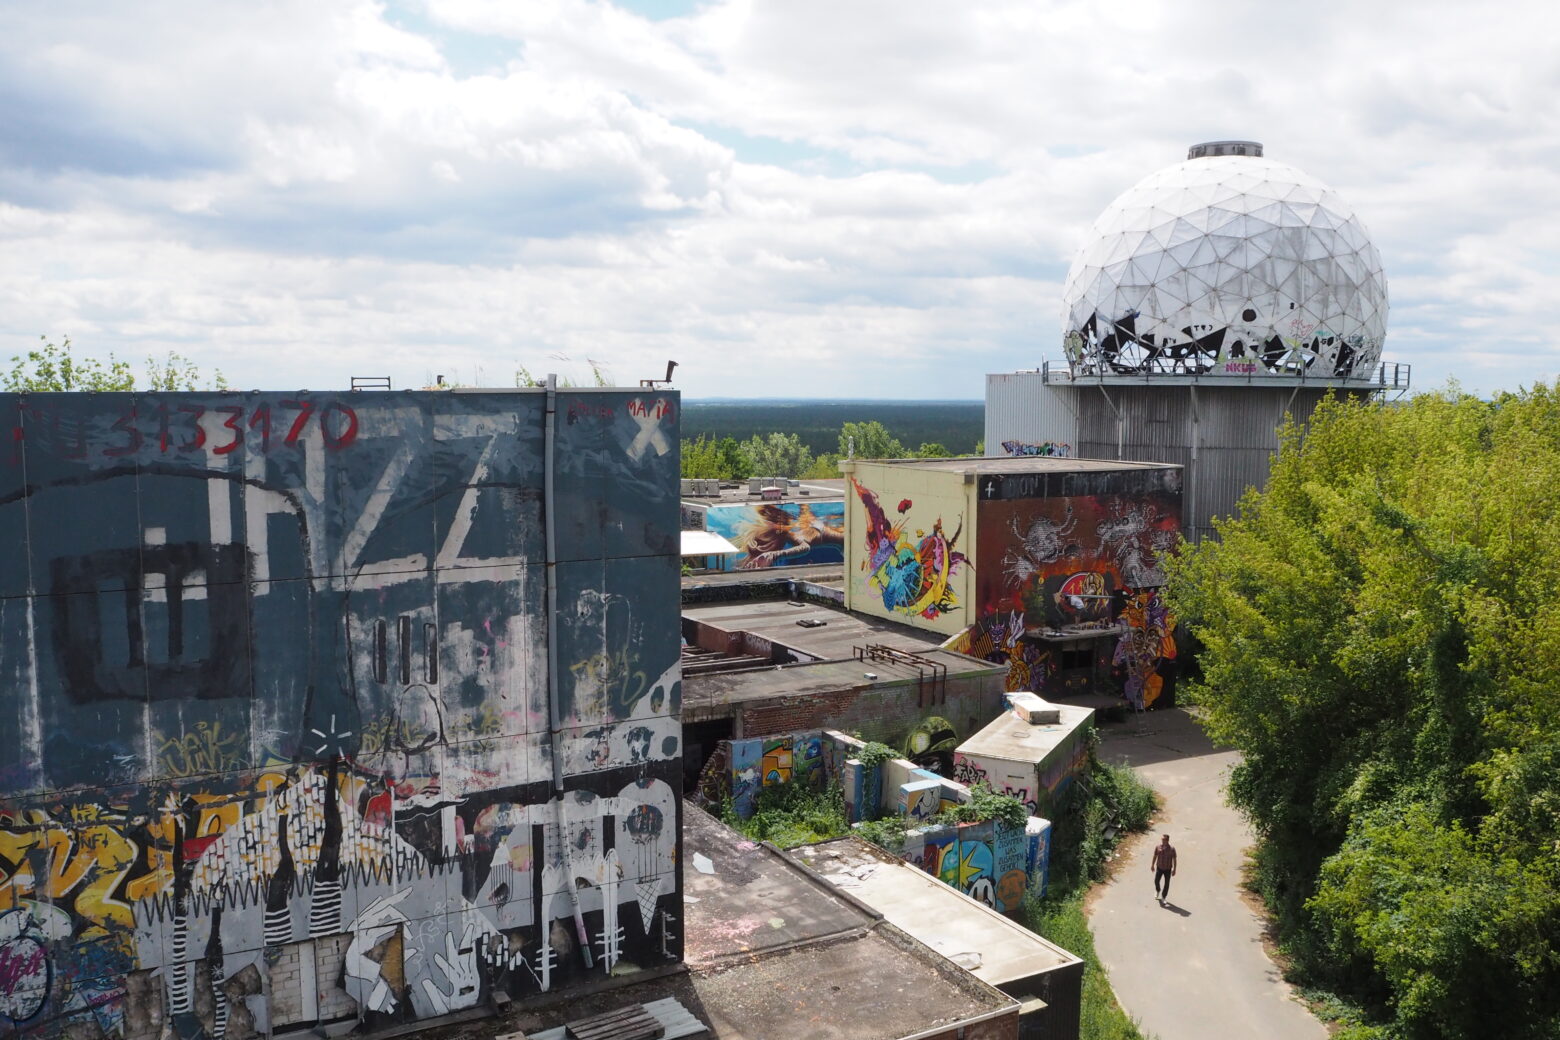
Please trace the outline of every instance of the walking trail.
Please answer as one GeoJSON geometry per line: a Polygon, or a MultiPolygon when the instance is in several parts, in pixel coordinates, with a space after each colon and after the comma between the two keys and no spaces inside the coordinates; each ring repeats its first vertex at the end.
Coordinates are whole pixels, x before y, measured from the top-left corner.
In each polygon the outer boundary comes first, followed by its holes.
{"type": "Polygon", "coordinates": [[[1114,880],[1100,889],[1090,912],[1097,950],[1119,1002],[1147,1034],[1165,1040],[1216,1037],[1262,1037],[1271,1040],[1325,1040],[1328,1031],[1303,1007],[1263,949],[1261,918],[1242,901],[1241,871],[1252,836],[1241,817],[1224,803],[1224,784],[1239,754],[1215,748],[1184,710],[1170,709],[1101,727],[1100,758],[1130,765],[1163,797],[1164,806],[1147,835],[1139,835],[1123,845],[1114,880]],[[1156,903],[1149,855],[1164,832],[1178,851],[1178,871],[1165,907],[1156,903]]]}

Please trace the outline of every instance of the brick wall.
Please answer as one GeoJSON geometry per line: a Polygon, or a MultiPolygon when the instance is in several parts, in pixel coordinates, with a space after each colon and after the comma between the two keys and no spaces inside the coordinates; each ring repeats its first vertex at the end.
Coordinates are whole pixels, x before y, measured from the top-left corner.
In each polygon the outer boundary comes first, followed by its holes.
{"type": "Polygon", "coordinates": [[[301,942],[274,948],[274,952],[268,951],[270,1010],[273,1028],[280,1030],[288,1026],[307,1022],[312,1024],[314,1019],[312,994],[305,994],[304,983],[303,956],[313,957],[313,943],[301,942]]]}
{"type": "Polygon", "coordinates": [[[316,987],[319,1018],[323,1023],[356,1016],[357,1004],[349,997],[341,981],[346,959],[346,951],[353,938],[351,932],[322,937],[315,941],[316,973],[316,987]]]}
{"type": "Polygon", "coordinates": [[[1004,676],[953,676],[934,691],[931,683],[919,688],[916,683],[864,684],[821,694],[783,698],[737,706],[734,736],[749,737],[827,728],[859,733],[862,738],[901,747],[906,735],[926,717],[939,716],[950,720],[961,739],[969,737],[1003,711],[1004,676]]]}

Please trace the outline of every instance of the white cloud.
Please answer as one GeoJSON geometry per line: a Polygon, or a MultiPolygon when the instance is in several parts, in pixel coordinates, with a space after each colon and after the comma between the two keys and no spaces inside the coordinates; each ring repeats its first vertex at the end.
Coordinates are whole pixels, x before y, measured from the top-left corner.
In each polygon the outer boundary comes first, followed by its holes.
{"type": "Polygon", "coordinates": [[[143,5],[10,6],[0,11],[0,331],[17,353],[42,333],[73,336],[80,349],[134,356],[176,348],[244,385],[344,385],[352,374],[389,374],[406,386],[446,368],[504,383],[514,369],[595,359],[627,381],[679,359],[679,383],[689,395],[980,396],[983,372],[1032,366],[1057,351],[1060,280],[1091,220],[1111,198],[1200,139],[1233,136],[1265,139],[1269,154],[1327,180],[1354,204],[1381,247],[1393,288],[1387,358],[1412,363],[1421,387],[1458,375],[1471,390],[1510,388],[1560,371],[1555,199],[1560,192],[1560,65],[1539,31],[1543,8],[1447,3],[1320,4],[996,2],[965,9],[937,1],[710,0],[685,16],[653,21],[602,0],[411,0],[393,7],[353,0],[237,5],[166,1],[143,5]]]}

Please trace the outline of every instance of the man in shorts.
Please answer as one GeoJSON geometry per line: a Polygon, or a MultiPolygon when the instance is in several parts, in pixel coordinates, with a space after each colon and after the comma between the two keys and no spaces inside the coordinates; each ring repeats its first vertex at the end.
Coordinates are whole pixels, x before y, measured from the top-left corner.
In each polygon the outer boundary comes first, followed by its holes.
{"type": "Polygon", "coordinates": [[[1175,875],[1177,868],[1177,854],[1175,849],[1170,843],[1170,835],[1164,834],[1159,845],[1155,846],[1151,860],[1151,869],[1154,874],[1154,882],[1157,899],[1162,906],[1168,898],[1171,878],[1175,875]]]}

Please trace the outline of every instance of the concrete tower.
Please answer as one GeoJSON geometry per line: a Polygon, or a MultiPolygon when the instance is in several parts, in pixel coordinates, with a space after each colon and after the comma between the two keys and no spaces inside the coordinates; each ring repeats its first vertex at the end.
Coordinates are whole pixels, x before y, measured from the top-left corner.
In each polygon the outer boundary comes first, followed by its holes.
{"type": "Polygon", "coordinates": [[[1408,389],[1408,365],[1380,363],[1388,306],[1382,261],[1359,218],[1335,191],[1299,170],[1264,157],[1256,141],[1220,141],[1194,145],[1185,161],[1153,173],[1123,193],[1097,219],[1069,271],[1063,294],[1063,360],[1032,371],[987,376],[986,443],[990,455],[1055,454],[1177,463],[1185,467],[1185,532],[1194,541],[1212,532],[1211,518],[1232,513],[1244,488],[1264,484],[1277,443],[1275,430],[1287,412],[1303,423],[1326,393],[1369,394],[1408,389]]]}

